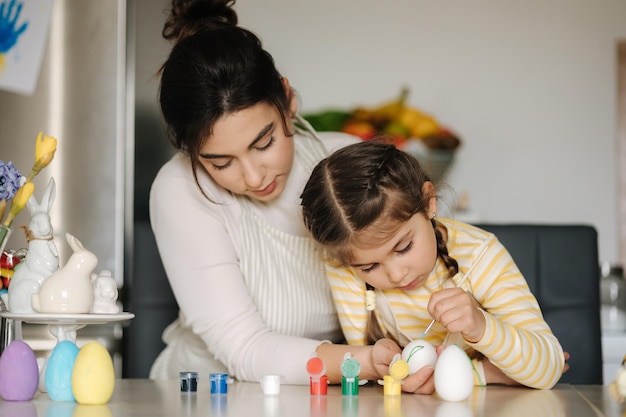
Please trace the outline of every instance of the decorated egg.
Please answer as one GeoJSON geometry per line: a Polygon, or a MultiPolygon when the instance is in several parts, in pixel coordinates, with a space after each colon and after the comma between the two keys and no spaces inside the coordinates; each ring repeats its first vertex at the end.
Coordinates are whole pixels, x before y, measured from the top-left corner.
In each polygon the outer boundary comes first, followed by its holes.
{"type": "Polygon", "coordinates": [[[434,377],[435,389],[438,396],[447,401],[460,401],[468,398],[473,389],[473,367],[470,359],[463,349],[456,345],[450,345],[440,353],[434,373],[434,377]]]}
{"type": "Polygon", "coordinates": [[[53,350],[47,362],[45,372],[45,385],[47,393],[51,400],[56,401],[75,401],[72,389],[72,377],[74,364],[80,349],[72,341],[65,340],[58,343],[53,350]]]}
{"type": "Polygon", "coordinates": [[[13,340],[6,348],[0,357],[0,397],[7,401],[30,401],[36,393],[39,381],[39,373],[37,361],[34,352],[27,343],[21,340],[13,340]]]}
{"type": "Polygon", "coordinates": [[[437,362],[437,354],[435,349],[432,344],[424,340],[414,340],[405,346],[402,352],[402,359],[409,364],[409,374],[412,375],[425,366],[430,366],[434,367],[437,362]]]}
{"type": "Polygon", "coordinates": [[[81,348],[78,353],[75,360],[72,375],[72,391],[76,401],[80,404],[85,404],[98,405],[107,403],[113,394],[115,382],[115,376],[113,364],[111,357],[107,349],[100,343],[94,341],[88,343],[81,348]]]}

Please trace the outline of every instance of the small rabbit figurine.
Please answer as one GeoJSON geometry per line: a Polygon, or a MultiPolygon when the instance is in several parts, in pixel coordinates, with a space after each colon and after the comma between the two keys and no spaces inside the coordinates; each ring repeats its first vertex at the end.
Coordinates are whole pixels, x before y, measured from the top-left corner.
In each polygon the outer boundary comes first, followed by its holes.
{"type": "Polygon", "coordinates": [[[115,314],[119,313],[119,307],[116,302],[118,298],[118,293],[117,284],[112,275],[111,271],[107,270],[102,270],[99,274],[93,273],[91,274],[91,278],[94,290],[94,302],[90,313],[99,314],[115,314]]]}
{"type": "Polygon", "coordinates": [[[51,177],[43,194],[41,202],[39,204],[33,194],[27,202],[27,207],[31,217],[28,228],[25,228],[27,234],[28,250],[24,261],[20,263],[11,280],[8,291],[8,308],[11,313],[34,313],[31,303],[32,294],[37,293],[41,285],[59,266],[58,250],[53,239],[53,230],[49,213],[55,199],[55,183],[53,178],[51,177]]]}
{"type": "Polygon", "coordinates": [[[32,306],[38,313],[63,314],[86,314],[90,312],[93,304],[94,294],[91,279],[91,275],[98,262],[96,255],[85,249],[81,242],[71,234],[66,233],[66,239],[73,252],[65,265],[53,273],[41,286],[38,293],[32,294],[32,306]]]}

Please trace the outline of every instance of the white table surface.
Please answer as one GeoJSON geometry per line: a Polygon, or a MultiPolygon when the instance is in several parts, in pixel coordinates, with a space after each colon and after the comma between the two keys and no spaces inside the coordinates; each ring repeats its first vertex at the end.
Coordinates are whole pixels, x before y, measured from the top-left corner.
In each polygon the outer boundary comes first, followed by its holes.
{"type": "Polygon", "coordinates": [[[339,417],[409,417],[413,416],[428,417],[487,417],[500,416],[504,417],[607,416],[615,417],[625,415],[626,407],[613,401],[609,396],[606,386],[579,386],[560,384],[551,390],[538,390],[497,386],[475,388],[471,398],[462,402],[444,402],[435,395],[421,395],[403,394],[397,397],[385,397],[381,386],[372,383],[359,388],[359,396],[342,398],[340,386],[330,386],[326,397],[312,397],[307,386],[296,386],[282,385],[279,396],[264,396],[259,384],[236,382],[229,386],[227,395],[211,395],[209,381],[199,381],[197,394],[181,394],[178,380],[156,381],[144,379],[121,379],[116,381],[116,388],[112,398],[107,404],[98,406],[51,401],[45,393],[38,393],[33,400],[26,402],[8,402],[0,400],[0,417],[107,417],[176,416],[189,417],[232,416],[297,417],[301,416],[318,417],[328,416],[339,417]]]}

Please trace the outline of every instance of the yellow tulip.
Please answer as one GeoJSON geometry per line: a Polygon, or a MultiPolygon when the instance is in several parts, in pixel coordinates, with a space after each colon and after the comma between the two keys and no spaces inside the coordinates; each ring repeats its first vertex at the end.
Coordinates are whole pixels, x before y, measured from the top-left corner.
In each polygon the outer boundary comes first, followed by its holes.
{"type": "Polygon", "coordinates": [[[31,181],[36,175],[52,161],[57,147],[57,140],[53,137],[42,134],[44,133],[40,131],[36,141],[35,154],[35,162],[27,178],[27,181],[31,181]]]}
{"type": "Polygon", "coordinates": [[[35,185],[31,182],[26,182],[23,186],[18,189],[14,196],[9,213],[4,223],[5,226],[10,227],[14,219],[21,210],[25,207],[27,202],[33,193],[35,185]]]}

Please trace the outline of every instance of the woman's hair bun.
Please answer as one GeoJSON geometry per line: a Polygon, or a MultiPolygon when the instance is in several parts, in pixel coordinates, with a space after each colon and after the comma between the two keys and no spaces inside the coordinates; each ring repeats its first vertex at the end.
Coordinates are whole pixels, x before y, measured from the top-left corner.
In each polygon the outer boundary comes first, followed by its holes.
{"type": "Polygon", "coordinates": [[[162,30],[162,36],[166,39],[172,41],[179,41],[200,31],[209,29],[213,29],[224,26],[237,25],[237,15],[233,7],[236,0],[172,0],[172,8],[162,30]]]}

